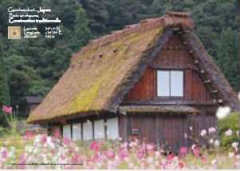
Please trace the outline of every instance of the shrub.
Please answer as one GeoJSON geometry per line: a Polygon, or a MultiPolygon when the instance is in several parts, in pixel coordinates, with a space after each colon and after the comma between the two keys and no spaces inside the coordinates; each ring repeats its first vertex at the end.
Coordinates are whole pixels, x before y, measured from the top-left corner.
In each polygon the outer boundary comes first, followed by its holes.
{"type": "Polygon", "coordinates": [[[232,143],[235,142],[239,141],[239,114],[237,113],[231,113],[225,118],[221,120],[218,120],[217,124],[218,128],[219,137],[221,141],[221,145],[225,147],[227,147],[231,146],[232,143]]]}

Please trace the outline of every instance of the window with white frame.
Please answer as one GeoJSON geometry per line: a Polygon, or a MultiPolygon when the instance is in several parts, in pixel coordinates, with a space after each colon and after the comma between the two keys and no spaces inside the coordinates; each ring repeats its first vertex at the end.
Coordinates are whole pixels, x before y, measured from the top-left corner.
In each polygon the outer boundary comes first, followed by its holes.
{"type": "Polygon", "coordinates": [[[93,129],[92,122],[88,120],[87,122],[83,123],[83,140],[88,140],[86,141],[91,140],[93,139],[93,129]]]}
{"type": "Polygon", "coordinates": [[[75,141],[81,140],[81,123],[76,123],[72,125],[72,139],[75,141]]]}
{"type": "Polygon", "coordinates": [[[161,97],[183,97],[184,88],[183,83],[184,85],[183,76],[183,71],[172,71],[162,70],[158,70],[157,73],[157,95],[161,97]]]}
{"type": "Polygon", "coordinates": [[[69,124],[67,125],[63,125],[63,137],[70,139],[71,139],[71,125],[69,124]]]}
{"type": "Polygon", "coordinates": [[[119,137],[119,130],[118,119],[117,117],[115,118],[107,119],[107,138],[110,139],[118,139],[119,137]]]}
{"type": "Polygon", "coordinates": [[[97,139],[103,139],[105,137],[104,124],[104,120],[98,120],[94,121],[94,138],[97,139]]]}

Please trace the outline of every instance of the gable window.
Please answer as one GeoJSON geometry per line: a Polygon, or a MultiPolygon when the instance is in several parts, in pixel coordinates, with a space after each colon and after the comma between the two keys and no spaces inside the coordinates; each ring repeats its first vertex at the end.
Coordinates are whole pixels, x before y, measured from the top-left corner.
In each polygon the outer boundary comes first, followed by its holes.
{"type": "Polygon", "coordinates": [[[157,73],[157,95],[160,97],[183,97],[183,89],[184,91],[183,82],[183,71],[172,71],[162,70],[158,70],[157,73]]]}

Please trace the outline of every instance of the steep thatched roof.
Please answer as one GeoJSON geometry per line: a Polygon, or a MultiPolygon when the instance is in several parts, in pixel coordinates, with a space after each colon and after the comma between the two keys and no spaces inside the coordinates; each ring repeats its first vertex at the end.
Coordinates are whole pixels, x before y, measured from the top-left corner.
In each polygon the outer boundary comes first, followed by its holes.
{"type": "MultiPolygon", "coordinates": [[[[147,66],[160,51],[163,46],[171,35],[173,29],[180,28],[185,31],[193,29],[193,22],[187,13],[169,13],[164,16],[159,18],[144,20],[138,24],[127,26],[123,30],[114,32],[110,35],[105,36],[99,39],[91,41],[89,45],[85,47],[71,58],[71,65],[51,91],[37,108],[31,114],[28,119],[28,123],[41,122],[77,115],[102,112],[106,111],[115,113],[118,109],[119,105],[127,93],[140,78],[147,66]]],[[[230,93],[233,89],[226,90],[230,93]]],[[[221,77],[220,79],[226,79],[221,77]]]]}

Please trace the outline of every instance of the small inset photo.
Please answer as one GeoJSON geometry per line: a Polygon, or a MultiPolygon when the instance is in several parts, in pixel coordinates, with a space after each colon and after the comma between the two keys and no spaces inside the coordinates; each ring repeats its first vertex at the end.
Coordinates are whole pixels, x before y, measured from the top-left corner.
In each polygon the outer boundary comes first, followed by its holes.
{"type": "Polygon", "coordinates": [[[21,26],[8,26],[8,39],[21,39],[21,26]]]}

